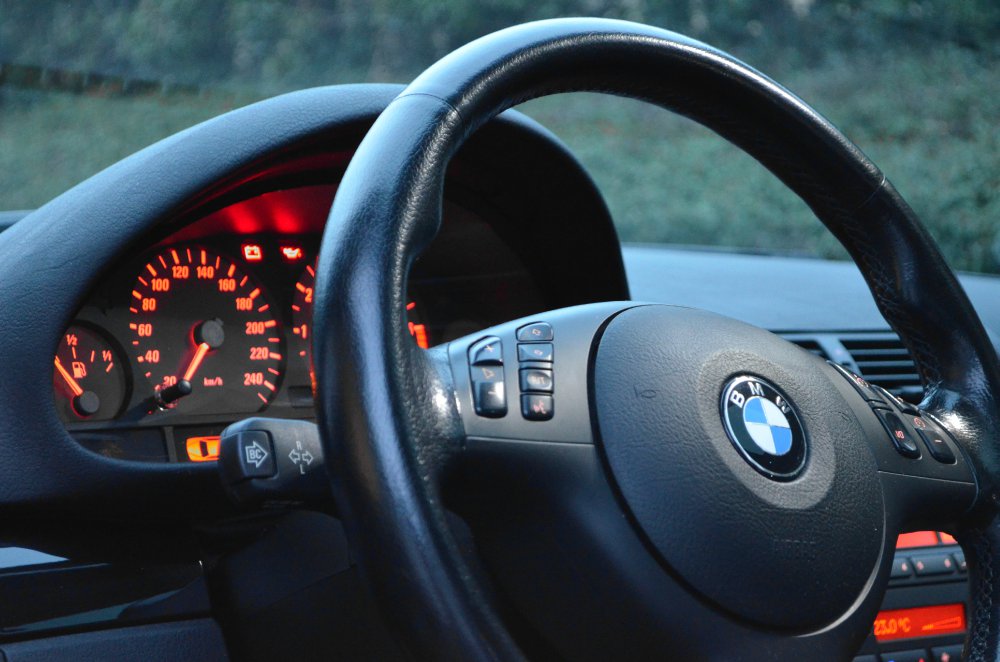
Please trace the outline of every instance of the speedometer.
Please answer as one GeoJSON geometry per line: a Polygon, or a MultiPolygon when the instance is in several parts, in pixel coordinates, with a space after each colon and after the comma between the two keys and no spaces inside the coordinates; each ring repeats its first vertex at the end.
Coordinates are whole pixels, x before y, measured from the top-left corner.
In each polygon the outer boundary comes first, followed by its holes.
{"type": "Polygon", "coordinates": [[[177,245],[154,256],[143,268],[134,285],[130,307],[133,356],[142,375],[148,380],[158,406],[188,413],[246,413],[259,411],[271,401],[280,383],[284,368],[283,339],[270,306],[258,284],[230,260],[202,247],[177,245]]]}

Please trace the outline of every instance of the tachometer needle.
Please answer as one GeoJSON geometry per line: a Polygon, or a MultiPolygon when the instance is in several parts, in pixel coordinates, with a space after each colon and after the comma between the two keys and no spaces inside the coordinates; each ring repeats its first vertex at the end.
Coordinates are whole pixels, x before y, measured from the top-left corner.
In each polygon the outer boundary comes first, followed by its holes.
{"type": "Polygon", "coordinates": [[[57,370],[66,382],[74,396],[79,396],[83,394],[84,390],[69,372],[65,368],[58,357],[55,357],[54,363],[57,370]]]}

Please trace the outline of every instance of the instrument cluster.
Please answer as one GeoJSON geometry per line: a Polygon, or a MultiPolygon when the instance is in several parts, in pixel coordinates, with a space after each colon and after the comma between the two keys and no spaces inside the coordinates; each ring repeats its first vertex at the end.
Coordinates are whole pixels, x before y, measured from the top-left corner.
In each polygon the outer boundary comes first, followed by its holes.
{"type": "MultiPolygon", "coordinates": [[[[219,432],[228,424],[253,415],[293,418],[313,418],[312,315],[318,245],[334,191],[333,186],[312,186],[264,193],[212,212],[141,251],[114,269],[98,286],[61,337],[54,357],[53,388],[58,414],[82,445],[102,454],[135,460],[197,462],[216,459],[219,432]]],[[[415,344],[425,348],[493,324],[495,319],[543,305],[527,271],[480,216],[447,202],[441,237],[414,266],[407,301],[408,330],[415,344]],[[469,240],[493,258],[478,261],[485,268],[475,269],[468,257],[451,255],[451,246],[466,245],[469,240]]]]}

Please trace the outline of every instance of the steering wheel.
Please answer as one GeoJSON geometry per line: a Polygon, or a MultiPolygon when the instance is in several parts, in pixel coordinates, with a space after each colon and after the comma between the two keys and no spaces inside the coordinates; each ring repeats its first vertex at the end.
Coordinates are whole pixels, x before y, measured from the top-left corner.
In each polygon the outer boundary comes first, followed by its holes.
{"type": "MultiPolygon", "coordinates": [[[[850,659],[870,630],[891,570],[895,536],[906,528],[929,527],[955,532],[969,557],[972,597],[966,660],[998,659],[999,462],[998,357],[969,301],[928,233],[882,173],[843,134],[793,94],[728,54],[670,32],[617,20],[569,19],[526,24],[481,38],[435,63],[390,104],[367,135],[342,180],[323,239],[317,276],[315,353],[321,429],[337,498],[366,578],[401,639],[418,659],[518,659],[530,653],[578,659],[850,659]],[[569,90],[603,92],[645,100],[696,120],[746,151],[802,198],[852,255],[880,309],[912,354],[927,392],[918,409],[765,331],[706,311],[631,302],[607,302],[551,311],[499,326],[428,351],[417,348],[405,330],[405,297],[408,269],[439,228],[446,166],[465,140],[496,114],[529,99],[569,90]],[[453,534],[445,504],[469,522],[482,564],[464,552],[453,534]]],[[[752,283],[732,283],[733,297],[752,283]]]]}

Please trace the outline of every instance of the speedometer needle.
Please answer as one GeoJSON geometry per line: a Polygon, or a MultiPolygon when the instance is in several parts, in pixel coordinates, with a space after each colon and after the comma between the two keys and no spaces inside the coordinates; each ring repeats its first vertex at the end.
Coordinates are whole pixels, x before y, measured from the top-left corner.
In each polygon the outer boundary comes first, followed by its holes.
{"type": "Polygon", "coordinates": [[[182,379],[189,382],[193,377],[200,366],[205,356],[211,348],[207,342],[203,342],[198,345],[197,350],[191,362],[183,375],[182,379]]]}
{"type": "Polygon", "coordinates": [[[196,326],[193,332],[193,338],[197,344],[194,356],[180,379],[170,386],[156,392],[155,400],[162,407],[167,407],[177,400],[192,393],[192,386],[191,381],[205,358],[209,351],[219,348],[224,341],[225,336],[221,322],[217,320],[206,320],[196,326]]]}

